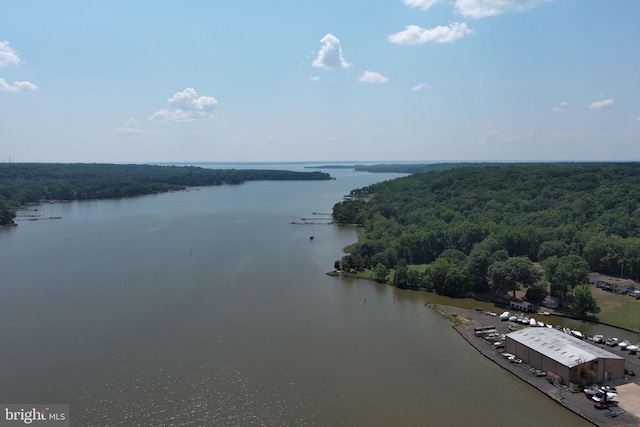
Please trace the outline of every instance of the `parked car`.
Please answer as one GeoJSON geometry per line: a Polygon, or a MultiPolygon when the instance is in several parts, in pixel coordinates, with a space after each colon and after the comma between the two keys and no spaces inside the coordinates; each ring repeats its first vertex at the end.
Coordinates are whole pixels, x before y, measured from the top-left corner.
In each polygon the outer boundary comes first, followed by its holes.
{"type": "Polygon", "coordinates": [[[606,345],[613,347],[617,345],[619,341],[619,339],[614,337],[610,337],[612,338],[607,338],[605,342],[606,345]]]}

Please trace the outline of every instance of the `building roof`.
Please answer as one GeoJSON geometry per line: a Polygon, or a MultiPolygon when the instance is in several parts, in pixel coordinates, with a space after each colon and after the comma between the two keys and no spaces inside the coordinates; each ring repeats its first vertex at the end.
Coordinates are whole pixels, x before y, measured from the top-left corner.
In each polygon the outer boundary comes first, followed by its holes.
{"type": "Polygon", "coordinates": [[[628,286],[633,286],[637,283],[636,282],[630,279],[615,278],[602,276],[598,279],[598,282],[604,283],[612,285],[625,286],[630,287],[628,286]]]}
{"type": "Polygon", "coordinates": [[[507,334],[507,337],[532,349],[552,359],[561,364],[570,368],[574,367],[586,362],[599,359],[623,359],[622,357],[567,334],[552,328],[526,328],[507,334]]]}

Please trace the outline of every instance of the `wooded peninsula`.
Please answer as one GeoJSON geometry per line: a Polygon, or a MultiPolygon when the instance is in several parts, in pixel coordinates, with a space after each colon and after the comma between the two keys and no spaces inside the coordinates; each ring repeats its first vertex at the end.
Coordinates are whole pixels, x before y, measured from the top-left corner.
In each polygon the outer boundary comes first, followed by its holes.
{"type": "Polygon", "coordinates": [[[244,170],[228,169],[209,169],[191,166],[171,166],[128,164],[87,164],[75,163],[71,164],[49,163],[0,163],[0,225],[13,225],[16,212],[23,206],[47,200],[80,200],[117,198],[180,190],[193,186],[211,186],[229,184],[241,184],[248,181],[273,180],[329,180],[333,178],[328,174],[321,172],[297,172],[293,171],[249,169],[244,170]]]}
{"type": "Polygon", "coordinates": [[[498,296],[515,295],[517,289],[527,289],[527,299],[541,302],[551,284],[551,294],[562,302],[573,301],[576,314],[583,315],[595,308],[589,285],[589,271],[636,280],[640,278],[640,163],[541,163],[463,166],[414,174],[355,190],[342,202],[333,207],[333,216],[336,222],[362,226],[359,241],[347,249],[348,254],[335,263],[335,269],[345,273],[369,272],[371,278],[404,288],[425,289],[452,296],[492,292],[498,296]]]}

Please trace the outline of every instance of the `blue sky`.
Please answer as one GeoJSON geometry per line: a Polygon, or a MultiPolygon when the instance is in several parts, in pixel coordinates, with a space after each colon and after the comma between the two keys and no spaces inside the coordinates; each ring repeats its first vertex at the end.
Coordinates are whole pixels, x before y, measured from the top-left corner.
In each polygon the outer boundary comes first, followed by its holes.
{"type": "Polygon", "coordinates": [[[281,161],[453,161],[640,160],[640,26],[640,0],[342,0],[90,1],[31,1],[3,2],[0,8],[0,161],[29,162],[110,162],[281,161]]]}

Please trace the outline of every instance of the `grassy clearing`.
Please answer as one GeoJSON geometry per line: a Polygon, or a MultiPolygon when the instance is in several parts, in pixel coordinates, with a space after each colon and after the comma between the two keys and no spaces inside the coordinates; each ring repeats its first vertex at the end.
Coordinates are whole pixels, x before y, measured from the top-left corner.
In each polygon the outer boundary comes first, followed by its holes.
{"type": "Polygon", "coordinates": [[[640,331],[640,301],[632,297],[625,295],[621,295],[601,290],[594,286],[592,290],[592,294],[595,299],[600,310],[595,316],[598,321],[636,331],[640,331]]]}

